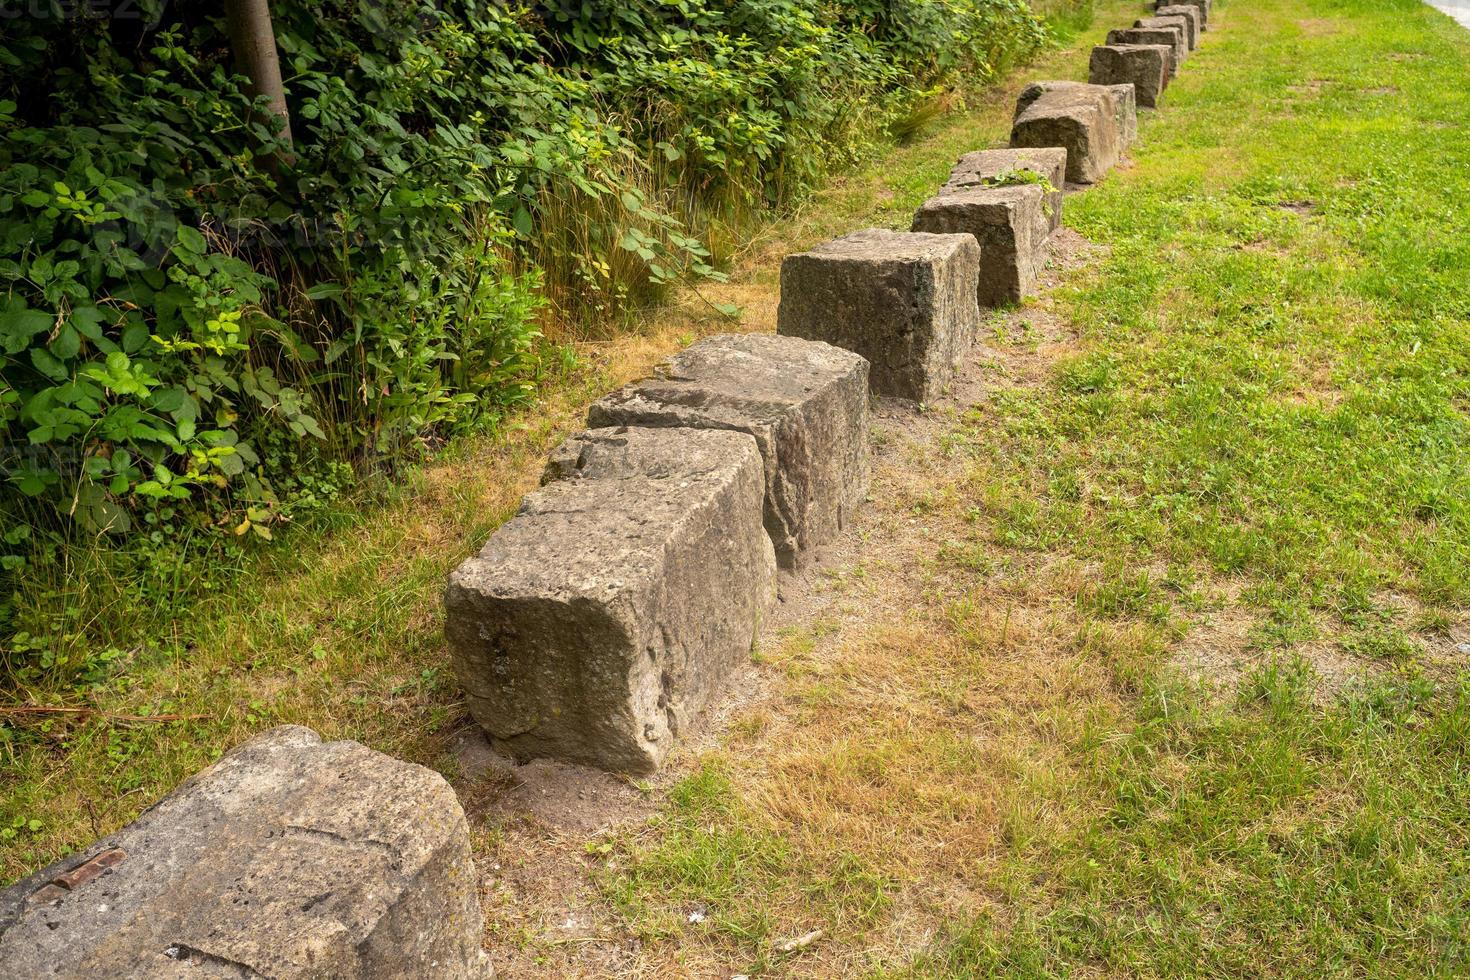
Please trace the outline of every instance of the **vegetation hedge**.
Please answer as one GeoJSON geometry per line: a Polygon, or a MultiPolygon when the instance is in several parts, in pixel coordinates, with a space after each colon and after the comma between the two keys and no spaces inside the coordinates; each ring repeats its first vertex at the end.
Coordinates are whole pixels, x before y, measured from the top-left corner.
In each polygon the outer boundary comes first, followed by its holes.
{"type": "Polygon", "coordinates": [[[651,0],[506,4],[480,0],[279,0],[271,6],[292,129],[289,143],[234,71],[222,9],[145,0],[84,4],[34,0],[8,21],[0,57],[0,502],[0,650],[11,683],[83,680],[106,665],[95,644],[106,623],[66,598],[83,550],[126,584],[132,601],[163,600],[286,520],[302,518],[359,479],[364,467],[398,462],[529,402],[547,361],[540,330],[603,331],[679,276],[718,276],[706,241],[742,216],[786,205],[887,134],[902,136],[924,119],[946,87],[987,82],[1045,41],[1043,24],[1022,0],[651,0]]]}

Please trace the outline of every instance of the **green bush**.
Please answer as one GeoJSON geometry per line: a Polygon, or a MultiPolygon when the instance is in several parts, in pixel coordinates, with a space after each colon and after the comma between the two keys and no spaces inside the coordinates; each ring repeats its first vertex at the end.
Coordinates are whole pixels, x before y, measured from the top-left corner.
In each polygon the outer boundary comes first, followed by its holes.
{"type": "Polygon", "coordinates": [[[355,471],[412,458],[434,443],[490,422],[535,396],[548,318],[562,331],[606,331],[683,275],[718,276],[704,239],[733,219],[799,198],[834,168],[848,165],[951,82],[985,83],[1044,41],[1043,27],[1020,0],[903,0],[819,4],[810,0],[656,0],[505,5],[488,0],[276,2],[273,11],[293,137],[271,130],[234,70],[218,8],[136,0],[101,16],[95,6],[39,3],[9,22],[0,61],[0,437],[1,634],[7,673],[24,683],[80,669],[54,646],[117,639],[107,620],[58,619],[55,584],[74,572],[76,548],[98,549],[138,603],[208,575],[179,572],[200,555],[228,567],[243,546],[352,485],[355,471]]]}

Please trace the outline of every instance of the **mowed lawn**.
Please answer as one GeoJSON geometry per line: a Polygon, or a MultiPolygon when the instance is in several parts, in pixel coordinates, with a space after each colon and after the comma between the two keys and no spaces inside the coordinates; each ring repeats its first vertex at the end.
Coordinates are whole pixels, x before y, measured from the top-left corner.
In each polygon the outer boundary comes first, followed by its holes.
{"type": "MultiPolygon", "coordinates": [[[[1096,246],[1048,297],[987,323],[978,402],[938,409],[939,438],[889,437],[858,556],[828,570],[833,606],[757,651],[764,694],[735,711],[716,747],[676,759],[672,777],[644,787],[657,815],[607,834],[542,833],[473,806],[490,950],[516,954],[505,976],[1162,977],[1470,975],[1470,249],[1470,33],[1415,0],[1216,0],[1213,29],[1143,127],[1131,164],[1066,203],[1065,222],[1096,246]],[[559,890],[585,898],[592,933],[558,934],[568,914],[559,890]],[[556,886],[521,888],[509,872],[523,863],[556,886]]],[[[380,508],[277,557],[94,693],[89,703],[118,714],[186,714],[171,725],[60,719],[3,732],[5,811],[0,867],[11,878],[120,824],[228,746],[275,723],[301,723],[443,769],[472,803],[486,794],[459,774],[448,746],[465,715],[443,646],[439,597],[446,572],[506,517],[585,402],[694,333],[728,326],[672,313],[565,388],[524,430],[456,449],[380,508]]],[[[748,327],[769,329],[781,253],[870,223],[901,227],[960,152],[1004,141],[1013,91],[851,178],[779,228],[713,297],[746,305],[748,327]]],[[[1081,39],[1031,74],[1084,78],[1088,46],[1144,13],[1141,4],[1105,0],[1081,39]]]]}

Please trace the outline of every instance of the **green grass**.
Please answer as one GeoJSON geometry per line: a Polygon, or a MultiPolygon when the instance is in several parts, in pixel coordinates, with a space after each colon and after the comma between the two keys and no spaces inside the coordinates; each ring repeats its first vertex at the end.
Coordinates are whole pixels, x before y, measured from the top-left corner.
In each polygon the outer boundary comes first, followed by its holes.
{"type": "MultiPolygon", "coordinates": [[[[907,976],[1455,976],[1470,973],[1470,691],[1463,660],[1426,664],[1413,631],[1463,622],[1470,586],[1470,159],[1469,35],[1420,3],[1256,0],[1219,5],[1225,25],[1185,67],[1130,170],[1067,205],[1067,222],[1111,250],[1099,273],[1063,297],[1086,345],[1048,386],[1016,393],[980,429],[994,441],[979,463],[978,480],[1008,488],[989,508],[998,533],[1039,548],[1033,513],[1051,516],[1066,552],[1137,569],[1153,562],[1246,580],[1243,603],[1260,614],[1257,645],[1282,652],[1243,680],[1238,700],[1217,706],[1152,668],[1123,728],[1103,745],[1072,747],[1099,809],[1056,838],[1009,856],[1002,871],[1017,899],[1001,913],[954,924],[949,942],[896,974],[907,976]],[[1317,638],[1315,619],[1346,653],[1393,668],[1314,704],[1312,665],[1289,655],[1317,638]]],[[[1152,589],[1141,573],[1125,571],[1088,592],[1088,614],[1144,616],[1152,589]]]]}

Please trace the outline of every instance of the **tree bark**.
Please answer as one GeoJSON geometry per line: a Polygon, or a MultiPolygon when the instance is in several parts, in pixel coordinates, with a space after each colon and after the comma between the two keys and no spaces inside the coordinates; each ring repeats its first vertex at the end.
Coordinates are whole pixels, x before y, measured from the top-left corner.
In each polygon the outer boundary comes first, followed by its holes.
{"type": "Polygon", "coordinates": [[[289,144],[292,140],[289,113],[287,109],[268,0],[225,0],[228,28],[233,53],[239,69],[250,82],[250,94],[257,97],[263,95],[269,99],[271,115],[280,120],[282,138],[289,144]]]}

